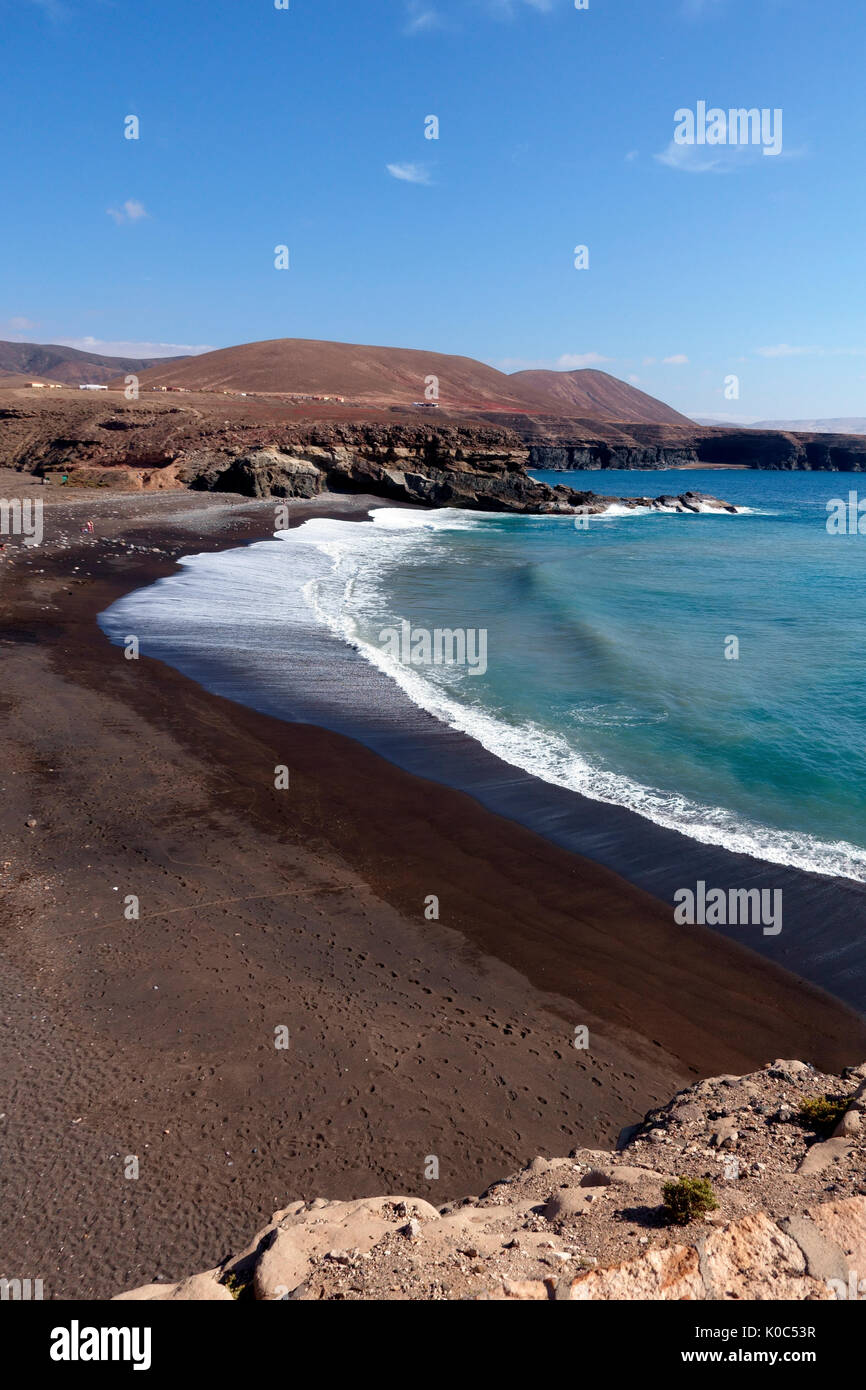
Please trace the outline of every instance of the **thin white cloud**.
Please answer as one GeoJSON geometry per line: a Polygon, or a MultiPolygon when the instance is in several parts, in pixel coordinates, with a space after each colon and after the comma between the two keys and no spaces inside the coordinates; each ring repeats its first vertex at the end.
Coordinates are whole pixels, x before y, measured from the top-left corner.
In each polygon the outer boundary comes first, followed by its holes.
{"type": "Polygon", "coordinates": [[[21,316],[14,316],[8,320],[2,326],[10,331],[18,333],[24,332],[35,329],[36,324],[25,317],[21,316]]]}
{"type": "Polygon", "coordinates": [[[416,184],[430,184],[431,180],[429,171],[426,166],[415,163],[395,163],[386,165],[387,172],[395,179],[416,184]]]}
{"type": "Polygon", "coordinates": [[[128,199],[123,204],[121,209],[109,208],[105,211],[110,215],[118,226],[128,223],[134,223],[149,216],[145,207],[140,201],[133,199],[128,199]]]}
{"type": "Polygon", "coordinates": [[[687,356],[683,354],[674,354],[663,359],[663,364],[668,365],[683,365],[687,364],[689,360],[687,356]]]}
{"type": "Polygon", "coordinates": [[[107,356],[148,357],[167,357],[185,355],[197,355],[216,350],[210,345],[196,345],[133,341],[108,341],[89,336],[74,339],[58,338],[52,340],[58,345],[107,356]]]}
{"type": "Polygon", "coordinates": [[[761,347],[756,350],[758,355],[768,358],[780,358],[813,355],[820,353],[820,349],[812,347],[797,347],[786,344],[780,344],[771,346],[761,347]]]}
{"type": "Polygon", "coordinates": [[[407,7],[407,17],[403,32],[408,35],[426,32],[444,27],[444,22],[438,11],[431,6],[425,5],[419,0],[411,0],[407,7]]]}
{"type": "Polygon", "coordinates": [[[673,138],[665,149],[653,156],[656,161],[677,171],[695,174],[711,172],[724,174],[745,167],[752,157],[761,157],[762,147],[747,145],[720,145],[712,146],[692,144],[678,144],[673,138]]]}
{"type": "Polygon", "coordinates": [[[673,138],[666,148],[653,156],[656,161],[676,171],[697,174],[705,173],[726,174],[743,170],[760,164],[801,159],[809,155],[809,145],[781,150],[770,159],[764,159],[765,147],[761,144],[745,144],[737,143],[720,145],[678,144],[673,138]]]}
{"type": "Polygon", "coordinates": [[[794,346],[783,343],[775,345],[760,347],[756,349],[757,355],[770,359],[804,357],[814,357],[861,356],[866,355],[866,348],[829,348],[821,346],[794,346]]]}

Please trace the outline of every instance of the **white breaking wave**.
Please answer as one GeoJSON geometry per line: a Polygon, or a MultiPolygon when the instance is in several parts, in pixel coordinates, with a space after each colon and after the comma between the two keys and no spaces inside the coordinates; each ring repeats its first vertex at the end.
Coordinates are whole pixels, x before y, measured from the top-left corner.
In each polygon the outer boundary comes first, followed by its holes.
{"type": "MultiPolygon", "coordinates": [[[[337,637],[353,646],[371,665],[391,678],[415,704],[446,725],[475,739],[492,754],[536,777],[596,801],[630,810],[654,823],[704,843],[790,867],[866,882],[866,849],[843,841],[826,842],[806,833],[767,827],[721,807],[704,805],[678,793],[647,786],[623,774],[595,765],[560,735],[529,721],[514,725],[474,704],[465,704],[360,635],[356,621],[341,602],[349,596],[360,571],[412,548],[412,534],[420,531],[474,530],[491,516],[453,509],[425,512],[383,507],[372,511],[370,523],[314,519],[293,530],[276,533],[279,539],[291,545],[313,546],[330,557],[338,584],[336,595],[325,580],[311,579],[301,591],[316,615],[337,637]],[[381,547],[369,544],[375,537],[383,542],[381,547]]],[[[622,509],[626,517],[636,513],[622,509]]]]}
{"type": "Polygon", "coordinates": [[[645,506],[629,507],[621,503],[611,503],[601,513],[589,514],[590,521],[601,518],[630,518],[651,515],[676,515],[686,517],[698,514],[710,514],[722,517],[728,517],[734,515],[753,515],[753,509],[737,505],[735,514],[700,501],[697,506],[697,512],[677,506],[645,506]]]}

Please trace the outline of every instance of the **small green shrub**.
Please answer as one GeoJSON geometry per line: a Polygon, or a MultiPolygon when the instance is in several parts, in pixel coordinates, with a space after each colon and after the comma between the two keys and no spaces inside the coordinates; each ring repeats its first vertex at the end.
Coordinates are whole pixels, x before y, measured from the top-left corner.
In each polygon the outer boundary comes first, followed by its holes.
{"type": "Polygon", "coordinates": [[[685,1225],[710,1211],[717,1209],[718,1205],[711,1182],[707,1179],[683,1177],[665,1183],[663,1189],[664,1204],[668,1218],[674,1224],[685,1225]]]}
{"type": "Polygon", "coordinates": [[[806,1097],[802,1102],[799,1111],[799,1118],[802,1124],[821,1134],[828,1134],[834,1129],[851,1104],[851,1097],[835,1097],[827,1094],[823,1096],[806,1097]]]}
{"type": "Polygon", "coordinates": [[[242,1282],[234,1273],[228,1275],[224,1282],[226,1286],[235,1300],[242,1299],[248,1299],[252,1294],[252,1282],[242,1282]]]}

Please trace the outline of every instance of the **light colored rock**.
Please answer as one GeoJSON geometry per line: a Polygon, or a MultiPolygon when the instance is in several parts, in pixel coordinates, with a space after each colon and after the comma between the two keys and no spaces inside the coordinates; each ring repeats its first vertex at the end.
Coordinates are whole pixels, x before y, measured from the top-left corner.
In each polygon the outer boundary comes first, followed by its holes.
{"type": "Polygon", "coordinates": [[[221,1272],[219,1268],[191,1276],[176,1284],[150,1284],[116,1296],[110,1301],[234,1301],[231,1291],[224,1285],[218,1282],[221,1272]]]}
{"type": "Polygon", "coordinates": [[[677,1105],[670,1110],[670,1115],[672,1119],[682,1123],[687,1123],[704,1120],[705,1115],[704,1107],[694,1102],[685,1102],[677,1105]]]}
{"type": "Polygon", "coordinates": [[[852,1138],[858,1136],[861,1126],[860,1110],[852,1108],[845,1112],[833,1132],[833,1137],[852,1138]]]}
{"type": "Polygon", "coordinates": [[[174,1288],[167,1301],[234,1301],[230,1289],[217,1281],[221,1271],[217,1269],[188,1277],[174,1288]]]}
{"type": "Polygon", "coordinates": [[[769,1065],[766,1069],[770,1076],[778,1079],[787,1080],[803,1076],[813,1070],[810,1066],[802,1061],[796,1059],[792,1060],[777,1059],[769,1065]]]}
{"type": "Polygon", "coordinates": [[[806,1213],[821,1235],[839,1249],[850,1270],[857,1271],[860,1278],[866,1278],[866,1196],[855,1196],[810,1207],[806,1213]]]}
{"type": "Polygon", "coordinates": [[[731,1142],[736,1142],[738,1135],[736,1118],[732,1116],[726,1116],[712,1124],[710,1139],[710,1144],[715,1147],[730,1146],[731,1142]]]}
{"type": "Polygon", "coordinates": [[[697,1251],[687,1246],[677,1245],[661,1250],[651,1250],[639,1258],[608,1269],[593,1271],[578,1277],[571,1285],[570,1296],[572,1301],[617,1300],[630,1301],[660,1300],[665,1301],[696,1300],[704,1297],[697,1251]]]}
{"type": "Polygon", "coordinates": [[[338,1250],[334,1249],[327,1252],[325,1258],[342,1265],[349,1265],[352,1261],[353,1257],[351,1253],[344,1250],[338,1250]]]}
{"type": "Polygon", "coordinates": [[[831,1279],[848,1280],[848,1263],[837,1244],[825,1236],[819,1228],[807,1216],[793,1215],[779,1222],[780,1228],[796,1242],[805,1256],[807,1271],[812,1278],[827,1281],[831,1279]]]}
{"type": "Polygon", "coordinates": [[[797,1169],[798,1174],[811,1175],[824,1172],[830,1166],[841,1162],[852,1152],[853,1144],[850,1138],[836,1137],[812,1145],[807,1151],[797,1169]]]}
{"type": "Polygon", "coordinates": [[[526,1171],[531,1174],[535,1174],[548,1171],[550,1167],[549,1160],[542,1156],[535,1156],[528,1166],[526,1171]]]}
{"type": "Polygon", "coordinates": [[[601,1190],[597,1188],[593,1189],[574,1187],[555,1192],[550,1197],[544,1207],[543,1214],[549,1222],[568,1220],[587,1214],[593,1204],[600,1199],[601,1190]]]}
{"type": "Polygon", "coordinates": [[[820,1285],[806,1275],[806,1260],[801,1248],[764,1213],[755,1213],[712,1233],[703,1243],[700,1265],[708,1297],[715,1299],[782,1299],[801,1300],[820,1291],[820,1285]]]}
{"type": "Polygon", "coordinates": [[[517,1280],[505,1279],[502,1285],[502,1296],[508,1299],[514,1299],[524,1301],[547,1301],[550,1297],[550,1290],[544,1282],[537,1280],[517,1280]]]}
{"type": "Polygon", "coordinates": [[[311,1210],[286,1217],[266,1237],[254,1267],[253,1284],[256,1299],[268,1301],[283,1299],[307,1279],[313,1262],[333,1251],[357,1250],[363,1256],[386,1234],[395,1234],[407,1215],[418,1224],[420,1234],[423,1222],[439,1222],[441,1218],[437,1210],[424,1200],[405,1197],[384,1197],[350,1202],[314,1203],[311,1210]]]}

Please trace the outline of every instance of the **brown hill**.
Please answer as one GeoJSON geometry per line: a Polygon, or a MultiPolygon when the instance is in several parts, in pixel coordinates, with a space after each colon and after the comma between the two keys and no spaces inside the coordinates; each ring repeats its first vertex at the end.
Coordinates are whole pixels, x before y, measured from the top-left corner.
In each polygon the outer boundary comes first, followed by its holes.
{"type": "Polygon", "coordinates": [[[46,380],[72,385],[91,383],[105,384],[128,373],[138,373],[160,361],[175,362],[183,359],[131,358],[106,356],[59,345],[49,345],[24,342],[0,341],[0,373],[25,376],[27,380],[46,380]]]}
{"type": "Polygon", "coordinates": [[[295,339],[278,339],[223,349],[174,362],[162,361],[141,376],[142,388],[164,386],[197,391],[240,391],[318,396],[341,396],[353,403],[374,406],[406,406],[424,399],[426,378],[438,378],[440,407],[447,411],[505,411],[515,414],[550,414],[630,422],[684,424],[691,423],[673,409],[608,374],[592,370],[566,371],[527,371],[508,374],[470,358],[426,351],[295,339]]]}
{"type": "Polygon", "coordinates": [[[537,400],[539,412],[571,418],[578,417],[633,423],[662,424],[692,424],[690,420],[659,400],[607,373],[592,369],[581,369],[568,371],[526,370],[509,375],[508,380],[527,400],[537,400]]]}

